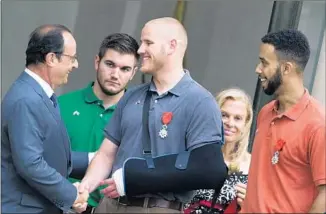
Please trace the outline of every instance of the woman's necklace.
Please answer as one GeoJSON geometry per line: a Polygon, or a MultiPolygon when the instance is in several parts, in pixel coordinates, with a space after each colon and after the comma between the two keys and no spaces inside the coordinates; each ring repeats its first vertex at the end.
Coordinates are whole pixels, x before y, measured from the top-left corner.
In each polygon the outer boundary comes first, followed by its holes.
{"type": "Polygon", "coordinates": [[[232,161],[234,162],[230,162],[228,165],[229,170],[229,174],[236,173],[240,172],[240,166],[238,162],[232,161]]]}

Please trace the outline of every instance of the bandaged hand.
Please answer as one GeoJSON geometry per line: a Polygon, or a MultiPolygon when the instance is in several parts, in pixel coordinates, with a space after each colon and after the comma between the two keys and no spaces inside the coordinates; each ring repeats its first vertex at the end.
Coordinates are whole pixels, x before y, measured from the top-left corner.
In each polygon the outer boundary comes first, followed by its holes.
{"type": "Polygon", "coordinates": [[[109,185],[101,191],[106,197],[111,198],[116,198],[122,196],[126,195],[125,194],[123,179],[122,169],[120,168],[113,173],[112,178],[111,178],[104,180],[99,184],[102,185],[109,185]]]}
{"type": "Polygon", "coordinates": [[[81,213],[85,211],[87,207],[87,202],[89,195],[88,191],[83,191],[81,192],[78,188],[80,184],[81,183],[77,182],[72,184],[76,187],[78,196],[73,205],[72,204],[72,208],[78,213],[81,213]]]}

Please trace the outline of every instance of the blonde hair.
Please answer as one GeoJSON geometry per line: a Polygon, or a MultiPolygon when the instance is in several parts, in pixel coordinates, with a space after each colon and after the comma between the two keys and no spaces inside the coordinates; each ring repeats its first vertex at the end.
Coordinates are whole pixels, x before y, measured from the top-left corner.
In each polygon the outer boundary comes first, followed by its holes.
{"type": "MultiPolygon", "coordinates": [[[[230,88],[220,92],[216,97],[216,100],[220,108],[224,105],[227,100],[241,101],[242,102],[246,105],[246,110],[247,114],[245,120],[245,126],[238,141],[237,143],[236,141],[235,147],[232,151],[233,155],[236,157],[242,156],[243,152],[247,152],[247,148],[249,143],[249,139],[250,129],[252,123],[253,117],[252,102],[250,97],[247,93],[242,90],[238,88],[230,88]]],[[[223,153],[225,152],[223,149],[223,153]]]]}

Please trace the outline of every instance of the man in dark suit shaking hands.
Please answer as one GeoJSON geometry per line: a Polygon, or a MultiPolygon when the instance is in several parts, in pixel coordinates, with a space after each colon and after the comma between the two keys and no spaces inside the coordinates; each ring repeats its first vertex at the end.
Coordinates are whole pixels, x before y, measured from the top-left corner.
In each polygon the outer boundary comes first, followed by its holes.
{"type": "Polygon", "coordinates": [[[66,212],[72,208],[79,213],[85,210],[88,193],[79,194],[77,190],[78,184],[71,184],[67,179],[72,169],[70,144],[66,129],[61,119],[54,90],[67,82],[68,76],[73,69],[78,67],[78,62],[76,56],[76,42],[69,29],[61,25],[44,25],[37,28],[31,33],[26,53],[26,68],[13,84],[2,101],[1,118],[1,185],[2,189],[1,196],[2,213],[48,213],[52,214],[66,212]]]}

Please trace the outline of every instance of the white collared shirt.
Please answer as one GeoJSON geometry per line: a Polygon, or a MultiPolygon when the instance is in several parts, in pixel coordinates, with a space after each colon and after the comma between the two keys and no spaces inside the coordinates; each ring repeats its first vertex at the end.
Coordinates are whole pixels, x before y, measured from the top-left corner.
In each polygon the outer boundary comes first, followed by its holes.
{"type": "Polygon", "coordinates": [[[27,68],[25,68],[25,72],[38,82],[38,83],[42,88],[45,92],[49,98],[53,95],[54,91],[49,84],[45,81],[39,76],[38,75],[27,68]]]}

